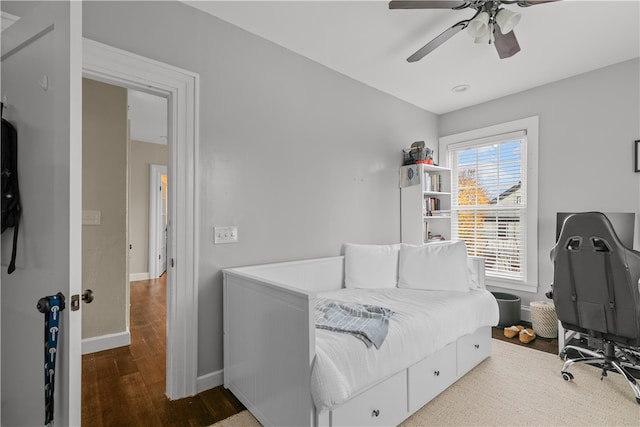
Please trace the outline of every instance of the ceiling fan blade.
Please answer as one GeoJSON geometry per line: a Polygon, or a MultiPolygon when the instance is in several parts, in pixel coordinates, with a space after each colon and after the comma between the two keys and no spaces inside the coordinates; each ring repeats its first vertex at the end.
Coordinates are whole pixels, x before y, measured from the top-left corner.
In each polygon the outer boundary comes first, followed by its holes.
{"type": "Polygon", "coordinates": [[[415,1],[389,1],[389,9],[460,9],[469,7],[471,2],[459,0],[419,0],[415,1]]]}
{"type": "Polygon", "coordinates": [[[521,7],[527,7],[536,5],[541,4],[559,1],[562,1],[560,0],[517,0],[517,4],[521,7]]]}
{"type": "Polygon", "coordinates": [[[497,24],[494,33],[495,40],[494,43],[499,56],[502,59],[510,57],[514,55],[520,51],[520,47],[516,37],[513,31],[506,34],[502,34],[502,33],[497,24]]]}
{"type": "Polygon", "coordinates": [[[434,50],[462,30],[468,26],[469,20],[465,20],[460,22],[459,22],[454,25],[446,30],[428,43],[417,51],[406,60],[409,62],[415,62],[421,59],[428,54],[434,50]]]}

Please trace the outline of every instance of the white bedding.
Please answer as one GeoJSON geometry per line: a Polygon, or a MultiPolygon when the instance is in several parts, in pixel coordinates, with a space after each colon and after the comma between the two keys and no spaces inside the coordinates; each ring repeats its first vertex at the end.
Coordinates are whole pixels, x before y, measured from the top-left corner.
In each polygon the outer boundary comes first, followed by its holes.
{"type": "Polygon", "coordinates": [[[394,312],[389,325],[389,332],[380,349],[368,348],[358,339],[350,335],[316,329],[316,355],[312,371],[311,390],[317,412],[321,412],[343,403],[358,392],[416,363],[464,335],[472,333],[480,327],[497,325],[499,318],[498,304],[489,291],[475,290],[467,292],[414,290],[410,289],[389,288],[385,289],[343,289],[317,294],[321,297],[356,303],[376,305],[388,308],[394,312]]]}

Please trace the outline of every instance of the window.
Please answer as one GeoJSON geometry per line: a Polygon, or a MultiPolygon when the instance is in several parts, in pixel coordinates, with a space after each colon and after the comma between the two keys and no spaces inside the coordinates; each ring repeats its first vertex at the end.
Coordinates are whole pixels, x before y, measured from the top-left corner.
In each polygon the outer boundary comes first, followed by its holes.
{"type": "Polygon", "coordinates": [[[523,182],[526,178],[526,137],[523,132],[511,137],[496,137],[496,141],[482,141],[474,144],[449,147],[450,162],[452,170],[452,238],[465,240],[469,255],[485,257],[486,274],[519,281],[524,281],[526,264],[522,247],[526,239],[526,228],[521,226],[526,219],[526,183],[523,189],[523,182]]]}
{"type": "Polygon", "coordinates": [[[441,153],[446,153],[447,162],[452,171],[452,239],[465,240],[469,255],[484,257],[488,285],[537,292],[537,118],[530,118],[461,134],[441,138],[441,153]]]}

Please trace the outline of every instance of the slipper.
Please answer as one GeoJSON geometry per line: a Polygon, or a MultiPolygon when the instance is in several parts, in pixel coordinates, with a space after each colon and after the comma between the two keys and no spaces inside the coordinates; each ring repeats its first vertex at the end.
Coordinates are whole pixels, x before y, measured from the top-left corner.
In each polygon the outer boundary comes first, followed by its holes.
{"type": "Polygon", "coordinates": [[[520,342],[525,343],[529,343],[535,339],[536,337],[536,333],[531,329],[527,328],[522,330],[519,333],[519,338],[520,342]]]}
{"type": "Polygon", "coordinates": [[[512,338],[518,335],[520,331],[524,329],[524,327],[520,325],[515,325],[510,327],[504,328],[504,336],[508,338],[512,338]]]}

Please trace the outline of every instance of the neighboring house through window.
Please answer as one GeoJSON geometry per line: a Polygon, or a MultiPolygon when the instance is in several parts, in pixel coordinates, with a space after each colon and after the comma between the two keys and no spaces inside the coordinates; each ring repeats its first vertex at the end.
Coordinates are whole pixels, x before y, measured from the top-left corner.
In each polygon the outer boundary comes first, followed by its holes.
{"type": "Polygon", "coordinates": [[[440,154],[452,171],[452,239],[465,240],[469,255],[485,257],[486,280],[489,285],[533,292],[537,291],[537,179],[538,117],[534,117],[440,138],[440,154]]]}

